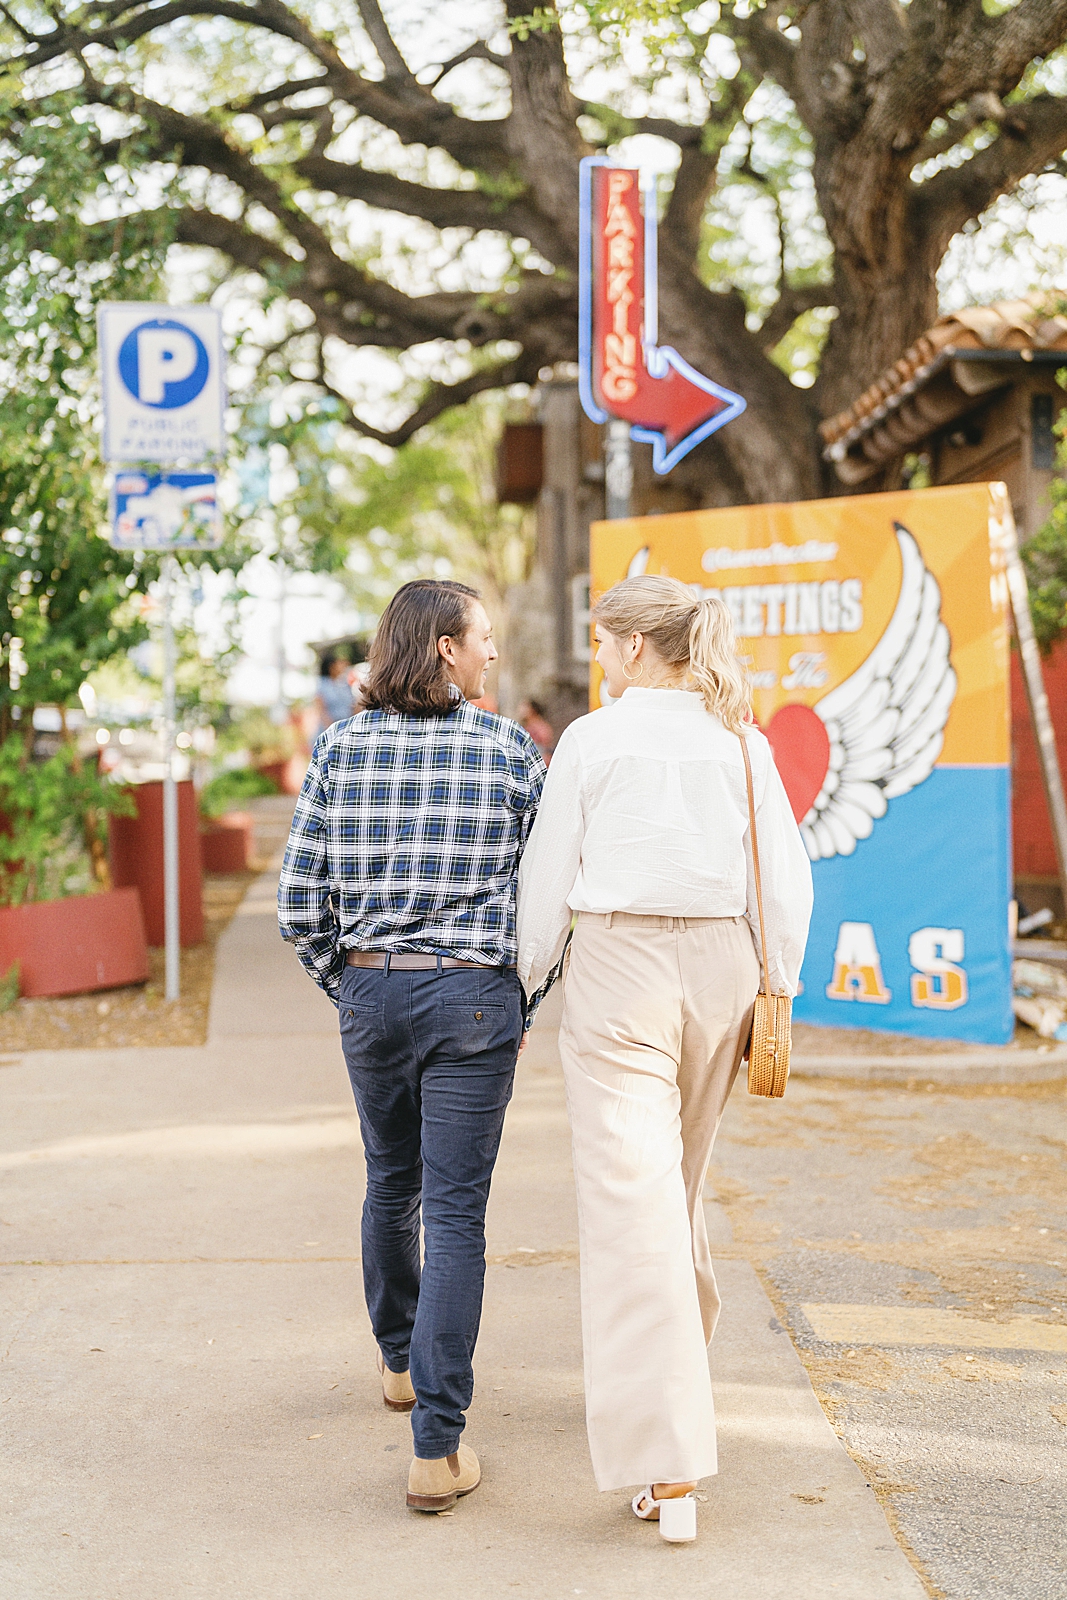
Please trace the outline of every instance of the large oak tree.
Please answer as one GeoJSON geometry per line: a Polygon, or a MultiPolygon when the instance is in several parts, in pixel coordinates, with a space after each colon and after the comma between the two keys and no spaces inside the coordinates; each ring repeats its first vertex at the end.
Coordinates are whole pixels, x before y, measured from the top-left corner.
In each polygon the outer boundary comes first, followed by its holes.
{"type": "Polygon", "coordinates": [[[359,13],[302,0],[185,0],[5,0],[8,70],[20,72],[24,98],[10,125],[46,103],[50,87],[78,80],[104,143],[136,137],[146,171],[178,170],[164,202],[176,241],[210,249],[304,315],[320,354],[319,383],[336,391],[345,347],[438,351],[444,381],[428,382],[398,426],[359,406],[347,416],[365,434],[398,444],[438,413],[479,391],[523,381],[576,354],[577,164],[583,153],[632,133],[655,134],[677,148],[677,169],[660,228],[660,332],[699,368],[748,397],[749,412],[697,458],[714,498],[753,500],[805,498],[829,488],[816,425],[851,400],[936,317],[936,274],[952,236],[1027,176],[1057,165],[1067,145],[1067,96],[1059,49],[1067,38],[1067,0],[712,0],[666,8],[636,0],[634,31],[623,39],[592,0],[564,13],[514,0],[479,30],[477,6],[447,0],[414,29],[410,0],[357,0],[359,13]],[[726,173],[770,194],[783,227],[780,278],[757,327],[751,303],[709,266],[708,217],[726,173]],[[387,251],[369,252],[352,212],[359,205],[428,223],[451,247],[478,237],[505,262],[494,282],[425,280],[387,251]],[[789,181],[761,166],[753,139],[769,107],[794,127],[796,183],[807,183],[828,241],[823,272],[789,271],[789,181]],[[802,390],[771,356],[799,319],[832,307],[817,383],[802,390]],[[436,30],[455,45],[449,58],[428,63],[424,38],[436,30]],[[227,87],[217,61],[225,40],[240,59],[227,87]]]}

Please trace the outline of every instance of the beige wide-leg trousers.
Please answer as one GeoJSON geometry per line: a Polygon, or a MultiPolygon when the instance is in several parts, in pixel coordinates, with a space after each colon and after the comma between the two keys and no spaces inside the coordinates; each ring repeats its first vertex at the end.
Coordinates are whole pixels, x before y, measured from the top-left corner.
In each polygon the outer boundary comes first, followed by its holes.
{"type": "Polygon", "coordinates": [[[714,1414],[707,1351],[720,1307],[702,1205],[702,1193],[715,1135],[747,1039],[760,969],[746,920],[580,913],[568,955],[560,1042],[572,1132],[579,1217],[582,1316],[588,1434],[595,1476],[601,1491],[650,1482],[698,1480],[717,1469],[714,1414]]]}

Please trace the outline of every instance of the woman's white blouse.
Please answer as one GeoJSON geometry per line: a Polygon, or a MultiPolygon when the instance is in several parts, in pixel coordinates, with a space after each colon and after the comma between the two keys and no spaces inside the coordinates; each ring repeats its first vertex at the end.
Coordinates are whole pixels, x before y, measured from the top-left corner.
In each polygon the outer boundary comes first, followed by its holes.
{"type": "MultiPolygon", "coordinates": [[[[745,771],[738,736],[727,731],[694,691],[629,688],[616,705],[579,718],[564,731],[553,756],[536,819],[521,862],[518,889],[518,975],[528,995],[534,992],[559,960],[575,911],[704,917],[748,916],[759,952],[759,927],[751,853],[745,771]]],[[[766,739],[755,728],[746,735],[753,772],[771,991],[796,994],[812,905],[811,868],[766,739]]]]}

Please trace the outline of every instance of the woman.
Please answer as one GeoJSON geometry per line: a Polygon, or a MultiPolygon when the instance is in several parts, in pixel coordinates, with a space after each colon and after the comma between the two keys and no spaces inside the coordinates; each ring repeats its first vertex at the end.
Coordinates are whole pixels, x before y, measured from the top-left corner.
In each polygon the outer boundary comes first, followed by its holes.
{"type": "Polygon", "coordinates": [[[772,991],[796,993],[811,907],[812,874],[766,739],[751,724],[747,690],[728,609],[716,596],[700,600],[676,579],[646,576],[628,579],[608,591],[594,609],[599,662],[616,705],[573,722],[558,743],[520,872],[518,909],[519,977],[531,995],[560,960],[575,913],[573,938],[564,965],[564,1010],[560,1042],[572,1130],[579,1213],[587,1423],[594,1470],[601,1491],[644,1483],[632,1507],[670,1538],[695,1537],[695,1483],[716,1471],[714,1416],[707,1353],[719,1306],[702,1206],[702,1190],[717,1127],[746,1045],[760,972],[753,929],[756,910],[742,737],[747,742],[753,773],[772,991]]]}

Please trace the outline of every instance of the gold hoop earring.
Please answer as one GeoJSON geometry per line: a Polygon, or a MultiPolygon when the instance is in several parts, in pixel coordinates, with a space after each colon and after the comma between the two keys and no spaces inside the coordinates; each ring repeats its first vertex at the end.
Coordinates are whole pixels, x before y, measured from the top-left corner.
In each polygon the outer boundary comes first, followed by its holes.
{"type": "Polygon", "coordinates": [[[632,677],[623,664],[621,669],[624,676],[628,682],[637,683],[644,673],[644,667],[643,663],[638,663],[638,672],[636,677],[632,677]]]}

